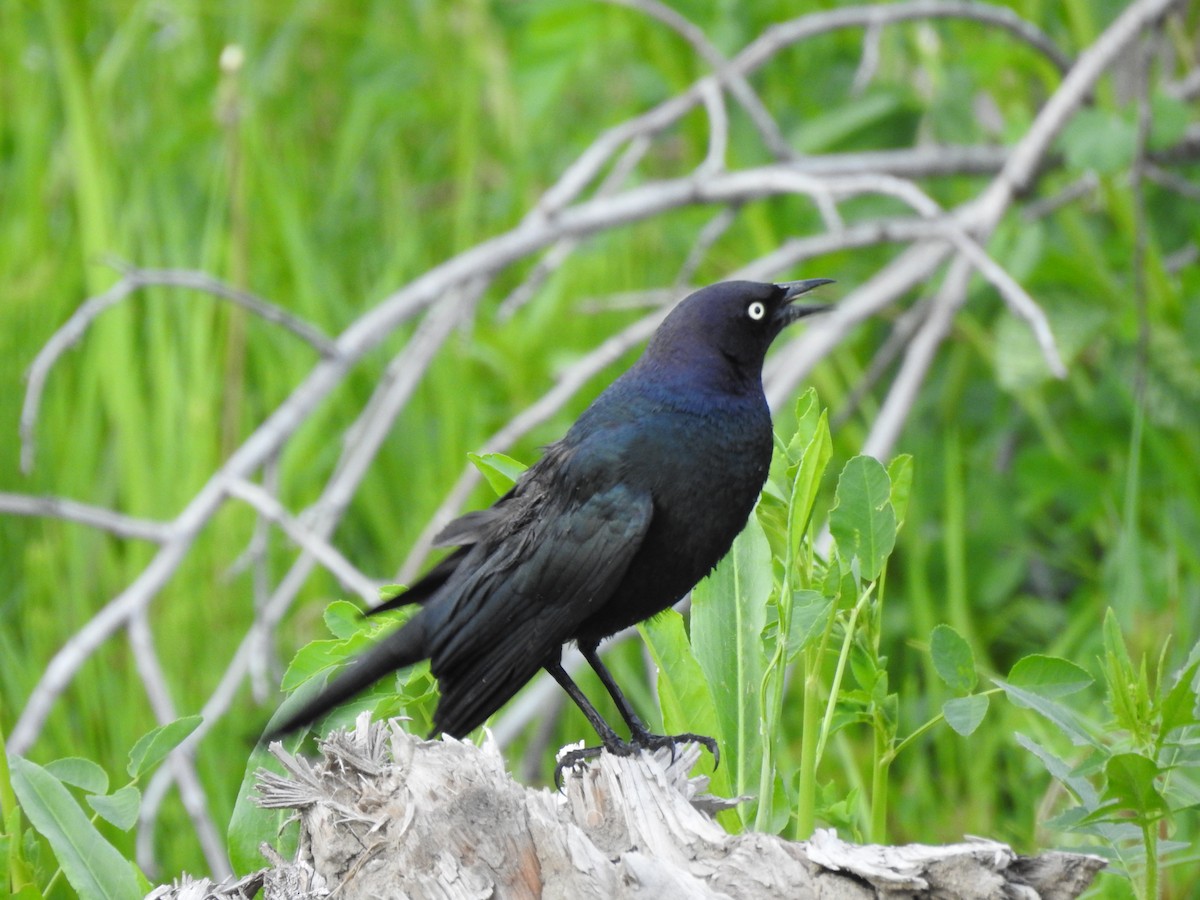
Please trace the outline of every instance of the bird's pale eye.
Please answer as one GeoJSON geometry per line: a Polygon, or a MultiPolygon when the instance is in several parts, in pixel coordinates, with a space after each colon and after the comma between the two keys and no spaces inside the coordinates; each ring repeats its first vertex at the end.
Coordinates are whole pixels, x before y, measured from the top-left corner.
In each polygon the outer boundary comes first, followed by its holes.
{"type": "Polygon", "coordinates": [[[765,316],[766,310],[765,306],[762,302],[754,301],[747,308],[747,313],[750,318],[756,321],[760,320],[765,316]]]}

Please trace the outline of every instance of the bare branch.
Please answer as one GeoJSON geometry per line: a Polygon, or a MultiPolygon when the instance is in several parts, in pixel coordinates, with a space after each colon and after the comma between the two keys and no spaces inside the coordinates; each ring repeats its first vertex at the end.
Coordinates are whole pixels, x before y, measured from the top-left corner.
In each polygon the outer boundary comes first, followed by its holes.
{"type": "Polygon", "coordinates": [[[675,278],[674,283],[676,287],[681,287],[691,282],[693,275],[711,248],[735,221],[740,210],[740,205],[734,204],[721,209],[704,227],[698,235],[688,255],[675,278]]]}
{"type": "Polygon", "coordinates": [[[1141,175],[1147,180],[1190,200],[1200,201],[1200,185],[1188,179],[1150,163],[1145,163],[1142,168],[1141,175]]]}
{"type": "MultiPolygon", "coordinates": [[[[175,749],[163,771],[170,770],[180,787],[180,796],[200,843],[210,870],[220,878],[228,877],[232,872],[221,836],[209,812],[207,796],[195,767],[193,754],[175,749]]],[[[147,618],[143,610],[131,617],[127,630],[134,660],[158,722],[164,725],[178,718],[157,653],[147,618]]],[[[154,869],[152,846],[146,827],[139,829],[139,860],[147,872],[154,869]]],[[[140,814],[141,825],[146,825],[144,805],[140,814]]]]}
{"type": "Polygon", "coordinates": [[[878,23],[873,23],[864,30],[862,55],[851,86],[851,93],[856,96],[860,95],[865,91],[878,69],[880,57],[880,47],[883,29],[878,23]]]}
{"type": "Polygon", "coordinates": [[[699,168],[700,173],[718,172],[724,169],[728,143],[729,125],[722,92],[715,85],[706,87],[701,93],[703,101],[709,120],[709,143],[706,156],[699,168]]]}
{"type": "Polygon", "coordinates": [[[342,586],[352,591],[369,604],[378,601],[378,589],[382,583],[374,581],[363,574],[322,536],[315,533],[289,514],[278,500],[260,487],[249,482],[238,480],[230,483],[228,490],[230,495],[251,505],[264,517],[280,526],[290,539],[310,555],[339,580],[342,586]]]}
{"type": "Polygon", "coordinates": [[[118,537],[147,541],[160,544],[166,541],[172,532],[170,523],[132,517],[112,510],[81,503],[70,499],[50,496],[37,496],[0,492],[0,514],[5,514],[58,519],[86,525],[108,532],[118,537]]]}
{"type": "Polygon", "coordinates": [[[779,160],[791,159],[797,155],[787,142],[774,119],[743,75],[731,67],[725,57],[708,39],[704,32],[675,10],[655,0],[606,0],[608,2],[636,9],[664,23],[690,43],[697,53],[712,69],[717,80],[726,87],[747,113],[767,148],[779,160]]]}
{"type": "Polygon", "coordinates": [[[1043,310],[1014,278],[988,255],[981,246],[964,234],[957,234],[955,238],[955,245],[976,270],[994,286],[1011,311],[1029,325],[1050,371],[1056,377],[1065,379],[1067,372],[1048,322],[1043,310]]]}
{"type": "Polygon", "coordinates": [[[1098,176],[1093,171],[1088,171],[1054,195],[1037,200],[1031,203],[1023,209],[1022,216],[1028,221],[1034,221],[1049,215],[1081,198],[1091,195],[1097,190],[1100,184],[1098,176]]]}
{"type": "Polygon", "coordinates": [[[27,389],[20,422],[21,450],[21,469],[27,474],[32,470],[36,448],[36,425],[41,399],[49,372],[63,353],[81,339],[94,320],[105,311],[143,288],[157,286],[189,289],[227,301],[248,311],[267,321],[280,325],[311,345],[323,356],[330,356],[337,352],[334,343],[319,329],[275,305],[248,292],[237,289],[201,272],[168,269],[164,270],[124,268],[122,277],[108,290],[85,301],[50,338],[36,356],[27,373],[27,389]]]}
{"type": "MultiPolygon", "coordinates": [[[[525,280],[502,301],[497,312],[497,318],[505,322],[519,309],[532,299],[545,281],[566,261],[581,242],[576,238],[568,238],[555,243],[538,262],[525,280]]],[[[638,136],[631,140],[625,151],[617,161],[598,189],[597,196],[607,196],[624,184],[650,147],[651,141],[648,136],[638,136]]],[[[543,214],[536,208],[529,216],[538,217],[543,214]]]]}
{"type": "Polygon", "coordinates": [[[979,209],[973,217],[979,224],[979,231],[989,235],[1014,198],[1026,189],[1040,167],[1053,141],[1090,92],[1094,84],[1145,27],[1165,14],[1178,0],[1140,0],[1129,5],[1086,51],[1067,74],[1059,88],[1040,111],[1033,124],[1014,148],[999,175],[978,202],[979,209]]]}
{"type": "MultiPolygon", "coordinates": [[[[852,7],[809,14],[771,27],[728,62],[728,75],[747,76],[765,64],[782,50],[801,41],[844,28],[880,26],[921,19],[942,18],[972,20],[1004,29],[1049,58],[1060,71],[1068,69],[1070,61],[1043,32],[1008,9],[968,0],[917,0],[909,3],[852,7]]],[[[719,81],[718,75],[711,75],[694,83],[689,89],[641,115],[606,131],[573,163],[543,196],[537,207],[542,215],[552,215],[576,199],[621,145],[636,136],[656,134],[671,126],[701,102],[701,86],[707,81],[719,81]]]]}
{"type": "Polygon", "coordinates": [[[862,448],[862,453],[882,460],[889,457],[938,347],[949,330],[955,314],[965,301],[971,267],[964,255],[958,255],[951,264],[940,289],[929,307],[929,314],[910,343],[899,372],[862,448]]]}

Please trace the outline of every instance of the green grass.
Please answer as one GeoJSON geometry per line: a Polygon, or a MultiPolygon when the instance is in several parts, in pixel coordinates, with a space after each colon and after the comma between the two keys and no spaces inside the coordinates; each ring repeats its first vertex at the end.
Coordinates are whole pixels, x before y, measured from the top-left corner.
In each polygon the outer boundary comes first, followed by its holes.
{"type": "MultiPolygon", "coordinates": [[[[680,39],[629,10],[572,2],[422,4],[170,4],[30,0],[0,5],[0,491],[54,494],[167,520],[313,366],[314,352],[280,329],[182,290],[150,289],[104,315],[52,372],[38,423],[38,464],[27,478],[17,472],[22,375],[43,343],[83,300],[116,280],[104,260],[202,269],[271,300],[334,334],[380,298],[437,263],[514,224],[597,134],[687,85],[705,70],[680,39]],[[241,70],[222,74],[217,61],[229,43],[245,51],[241,70]]],[[[1047,381],[992,290],[977,281],[897,448],[916,458],[912,498],[889,570],[881,646],[905,722],[925,722],[945,698],[920,644],[944,621],[968,639],[983,672],[1001,673],[1031,651],[1065,656],[1098,675],[1104,609],[1114,607],[1134,657],[1154,660],[1169,633],[1168,661],[1177,667],[1200,636],[1200,313],[1196,265],[1169,274],[1161,260],[1200,234],[1197,206],[1151,184],[1146,306],[1152,353],[1138,362],[1129,186],[1122,170],[1105,177],[1101,192],[1034,224],[1012,214],[988,248],[1046,308],[1069,354],[1067,380],[1047,381]],[[1140,401],[1132,386],[1141,365],[1147,388],[1140,401]]],[[[551,385],[556,373],[639,313],[588,311],[587,302],[611,293],[670,284],[711,211],[685,210],[586,243],[528,307],[504,323],[493,312],[529,266],[501,272],[475,319],[445,345],[358,491],[334,540],[365,571],[389,579],[471,452],[551,385]]],[[[862,46],[858,32],[834,33],[791,51],[752,80],[788,136],[811,153],[912,145],[915,135],[983,142],[971,104],[989,91],[1015,135],[1057,80],[1033,52],[964,22],[933,25],[934,45],[911,25],[884,32],[880,70],[865,96],[849,94],[862,46]]],[[[0,517],[0,731],[7,734],[52,653],[147,564],[154,549],[60,522],[0,517]]],[[[1063,839],[1040,828],[1050,780],[1010,735],[1038,728],[1015,710],[996,710],[970,740],[934,733],[891,766],[887,829],[891,840],[945,841],[982,833],[1030,849],[1063,839]]],[[[211,691],[251,616],[251,575],[227,572],[251,536],[252,515],[229,508],[210,526],[152,607],[152,628],[179,714],[195,711],[211,691]]],[[[114,639],[89,662],[56,707],[31,759],[83,754],[119,774],[129,747],[155,724],[124,639],[114,639]]],[[[289,443],[280,465],[281,500],[297,512],[317,498],[341,451],[341,438],[405,336],[397,334],[366,359],[289,443]]],[[[820,220],[807,202],[780,200],[749,206],[703,262],[695,281],[713,280],[792,235],[816,232],[820,220]]],[[[246,758],[277,697],[257,704],[246,689],[199,757],[215,821],[228,822],[246,758]]],[[[729,54],[795,6],[778,3],[681,7],[729,54]]],[[[811,378],[835,415],[886,334],[883,321],[863,327],[811,378]]],[[[1106,24],[1122,4],[1013,4],[1071,50],[1106,24]]],[[[279,637],[280,660],[321,632],[320,611],[343,592],[329,576],[313,575],[279,637]]],[[[669,177],[704,158],[705,120],[691,115],[646,160],[647,177],[669,177]]],[[[170,797],[157,841],[165,873],[204,868],[181,805],[170,797]]],[[[872,751],[869,733],[839,732],[817,777],[835,792],[872,751]]],[[[832,255],[805,268],[855,287],[895,252],[887,248],[832,255]]],[[[834,433],[834,472],[856,452],[885,393],[878,387],[834,433]]],[[[612,376],[608,373],[508,452],[528,463],[612,376]]],[[[763,163],[763,152],[735,111],[731,165],[763,163]]],[[[978,178],[932,182],[930,194],[949,205],[978,190],[978,178]]],[[[784,699],[780,728],[798,738],[803,726],[797,678],[784,699]]],[[[623,683],[643,674],[641,649],[622,647],[612,665],[623,683]]],[[[266,562],[277,579],[295,556],[277,537],[266,562]]],[[[1080,175],[1069,163],[1038,185],[1047,196],[1080,175]]],[[[848,217],[895,209],[881,200],[846,203],[848,217]]],[[[1195,862],[1165,876],[1177,893],[1197,876],[1195,862]]],[[[564,741],[587,732],[572,710],[558,732],[564,741]]],[[[1131,118],[1106,86],[1100,109],[1131,118]]],[[[1194,823],[1176,838],[1196,842],[1194,823]]],[[[1197,181],[1196,165],[1174,170],[1197,181]]],[[[131,856],[128,835],[112,837],[131,856]]]]}

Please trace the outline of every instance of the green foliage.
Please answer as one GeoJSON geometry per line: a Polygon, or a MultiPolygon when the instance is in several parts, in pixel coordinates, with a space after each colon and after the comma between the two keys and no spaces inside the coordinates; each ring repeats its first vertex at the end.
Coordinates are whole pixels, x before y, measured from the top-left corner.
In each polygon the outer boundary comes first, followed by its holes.
{"type": "Polygon", "coordinates": [[[498,496],[506,493],[515,483],[527,466],[508,456],[498,453],[487,453],[483,454],[469,453],[468,457],[471,462],[483,475],[492,489],[498,496]]]}
{"type": "Polygon", "coordinates": [[[1162,870],[1175,858],[1193,849],[1188,842],[1165,840],[1159,834],[1179,832],[1185,814],[1192,817],[1200,803],[1200,708],[1200,643],[1193,647],[1187,665],[1170,677],[1165,667],[1166,645],[1162,647],[1154,677],[1149,676],[1145,659],[1135,669],[1114,613],[1110,608],[1104,617],[1102,666],[1109,720],[1095,722],[1062,699],[1090,687],[1093,679],[1069,661],[1042,656],[1025,658],[1015,664],[1006,681],[994,679],[1013,703],[1035,711],[1077,750],[1069,762],[1024,734],[1017,738],[1067,790],[1075,804],[1059,812],[1047,825],[1063,831],[1097,838],[1102,842],[1096,849],[1109,855],[1132,880],[1140,900],[1158,897],[1162,870]]]}
{"type": "MultiPolygon", "coordinates": [[[[411,4],[188,5],[53,1],[2,6],[0,53],[0,490],[59,495],[151,518],[173,517],[257,423],[308,374],[315,354],[269,325],[181,290],[147,290],[105,313],[51,374],[37,431],[40,455],[30,477],[18,475],[18,425],[24,375],[36,351],[85,299],[114,280],[103,260],[206,269],[336,333],[369,305],[449,255],[513,224],[601,130],[650,107],[707,70],[684,41],[633,10],[583,3],[411,4]],[[245,54],[236,74],[216,64],[229,43],[245,54]]],[[[888,562],[879,634],[850,639],[841,676],[845,689],[896,696],[900,723],[948,722],[906,733],[920,751],[898,754],[889,769],[887,831],[895,840],[957,840],[965,833],[997,835],[1027,850],[1059,839],[1040,826],[1061,782],[1100,809],[1104,771],[1075,771],[1096,722],[1116,717],[1091,688],[1043,698],[1071,711],[1060,723],[987,690],[944,681],[924,643],[946,622],[970,649],[982,685],[995,675],[1042,703],[1015,662],[1033,653],[1082,665],[1107,656],[1103,617],[1111,605],[1135,665],[1125,704],[1140,722],[1141,658],[1164,723],[1184,715],[1189,689],[1157,673],[1187,672],[1186,652],[1200,636],[1200,304],[1200,270],[1186,260],[1200,230],[1200,204],[1164,184],[1142,178],[1148,222],[1139,229],[1128,170],[1137,107],[1106,78],[1058,140],[1058,157],[1027,190],[1030,202],[1057,196],[1099,166],[1100,188],[1040,216],[1027,205],[1004,218],[986,249],[1045,309],[1071,376],[1051,379],[1024,325],[978,280],[954,321],[896,446],[921,464],[888,467],[898,546],[888,562]],[[1046,755],[1012,753],[1015,740],[1046,755]]],[[[563,369],[639,314],[596,299],[674,282],[711,210],[691,209],[581,245],[532,303],[504,322],[493,312],[528,267],[498,273],[476,319],[443,348],[346,511],[335,541],[367,573],[392,573],[477,448],[549,388],[563,369]]],[[[996,28],[939,19],[880,29],[871,83],[861,84],[862,32],[828,33],[755,73],[751,83],[803,152],[1012,143],[1062,79],[1040,55],[996,28]]],[[[792,454],[782,452],[757,515],[775,567],[792,557],[790,592],[768,591],[753,694],[727,683],[727,699],[752,715],[759,696],[770,700],[775,771],[797,773],[822,725],[856,596],[844,568],[808,566],[809,490],[819,519],[833,503],[834,480],[788,477],[818,425],[781,408],[777,429],[799,435],[792,454]],[[822,646],[810,705],[799,667],[822,646]]],[[[11,728],[38,676],[69,635],[142,572],[151,550],[72,523],[0,517],[0,728],[11,728]]],[[[255,513],[232,508],[202,534],[150,612],[151,627],[179,708],[199,709],[227,666],[210,637],[245,630],[254,619],[252,572],[229,568],[252,540],[255,513]]],[[[56,757],[92,757],[117,784],[126,750],[156,722],[119,643],[88,664],[30,755],[85,804],[100,782],[56,757]]],[[[773,775],[771,818],[806,804],[849,833],[870,831],[876,729],[835,707],[812,787],[773,775]]],[[[868,363],[885,340],[891,310],[858,328],[810,378],[835,416],[823,461],[804,453],[809,471],[840,470],[863,442],[886,393],[868,363]]],[[[299,511],[318,498],[353,421],[407,333],[391,338],[299,432],[278,462],[281,501],[299,511]]],[[[822,215],[805,202],[748,203],[694,271],[694,283],[716,280],[789,237],[818,231],[822,215]]],[[[234,799],[246,756],[277,699],[245,690],[202,746],[200,772],[218,823],[248,806],[234,799]]],[[[339,587],[322,573],[310,578],[276,640],[283,652],[332,633],[332,645],[292,672],[292,685],[346,658],[358,616],[319,617],[339,587]]],[[[798,10],[794,1],[679,6],[726,54],[798,10]]],[[[27,876],[54,852],[25,825],[0,776],[0,858],[9,882],[34,897],[48,881],[27,876]]],[[[1021,4],[1018,8],[1074,57],[1126,3],[1021,4]]],[[[701,162],[709,149],[704,117],[695,116],[657,141],[646,158],[646,179],[701,162]]],[[[205,867],[183,806],[172,792],[159,811],[164,874],[205,867]]],[[[789,277],[832,275],[847,289],[866,282],[897,249],[889,245],[823,255],[789,277]]],[[[628,360],[628,356],[507,452],[531,460],[628,360]]],[[[1160,149],[1197,121],[1197,104],[1153,91],[1150,145],[1160,149]]],[[[618,647],[609,662],[648,718],[651,704],[640,648],[618,647]]],[[[921,186],[947,209],[976,192],[989,174],[921,179],[921,186]]],[[[730,167],[769,159],[731,103],[730,167]]],[[[1200,6],[1176,4],[1185,18],[1165,24],[1173,55],[1186,61],[1200,6]]],[[[1200,865],[1173,851],[1163,887],[1182,897],[1200,877],[1200,865]]],[[[898,210],[892,199],[866,197],[838,204],[845,222],[898,210]]],[[[1170,840],[1197,846],[1200,817],[1175,813],[1160,822],[1170,840]]],[[[297,556],[287,540],[267,546],[261,570],[276,579],[297,556]]],[[[1189,779],[1183,763],[1154,781],[1172,811],[1189,779]]],[[[762,737],[747,740],[743,783],[759,794],[762,737]]],[[[404,681],[420,729],[430,680],[404,681]]],[[[133,835],[100,823],[108,842],[131,858],[133,835]]],[[[243,869],[261,864],[250,839],[230,851],[243,869]]],[[[1160,163],[1168,175],[1200,181],[1195,162],[1160,163]]],[[[586,726],[569,712],[555,739],[575,740],[586,726]]],[[[878,586],[855,620],[866,629],[884,593],[878,586]]],[[[1132,822],[1096,822],[1092,827],[1140,836],[1132,822]]],[[[391,683],[364,704],[387,706],[391,683]]]]}
{"type": "Polygon", "coordinates": [[[118,850],[96,826],[100,819],[122,832],[129,832],[138,822],[142,797],[136,784],[192,733],[201,721],[196,715],[160,726],[142,737],[129,752],[128,770],[131,781],[110,793],[108,773],[93,761],[77,757],[59,759],[42,766],[20,756],[6,756],[0,741],[0,810],[4,811],[0,843],[4,862],[0,887],[10,890],[15,898],[47,897],[61,875],[82,900],[126,900],[144,895],[151,887],[141,871],[118,850]],[[53,864],[40,858],[35,837],[45,838],[53,855],[53,864]],[[80,792],[94,814],[90,815],[82,807],[71,788],[80,792]],[[22,830],[22,816],[29,821],[30,830],[22,830]]]}
{"type": "Polygon", "coordinates": [[[758,768],[768,726],[763,722],[759,702],[759,686],[767,663],[762,640],[771,590],[770,549],[761,526],[752,518],[728,555],[709,578],[695,588],[692,595],[691,639],[697,660],[711,692],[719,726],[716,732],[735,795],[754,794],[758,787],[758,768]]]}

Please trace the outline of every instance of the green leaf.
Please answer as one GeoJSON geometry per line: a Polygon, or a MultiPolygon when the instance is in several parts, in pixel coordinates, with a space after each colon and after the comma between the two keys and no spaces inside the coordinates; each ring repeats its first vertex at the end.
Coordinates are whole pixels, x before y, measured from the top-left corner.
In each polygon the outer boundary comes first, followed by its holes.
{"type": "Polygon", "coordinates": [[[965,737],[973,733],[981,723],[989,707],[989,697],[985,694],[976,694],[963,697],[952,698],[943,703],[942,712],[948,725],[956,732],[965,737]]]}
{"type": "Polygon", "coordinates": [[[787,644],[787,659],[790,661],[814,640],[822,634],[835,601],[814,590],[801,590],[794,592],[790,626],[787,644]]]}
{"type": "Polygon", "coordinates": [[[99,765],[91,760],[78,757],[70,757],[52,761],[44,767],[46,771],[64,783],[80,788],[90,793],[107,793],[109,782],[108,773],[99,765]]]}
{"type": "Polygon", "coordinates": [[[1124,638],[1115,613],[1111,607],[1107,611],[1103,624],[1104,674],[1107,686],[1107,700],[1112,711],[1118,727],[1143,738],[1147,735],[1150,724],[1152,701],[1150,685],[1144,664],[1139,671],[1135,668],[1126,648],[1124,638]]]}
{"type": "Polygon", "coordinates": [[[500,453],[468,453],[468,458],[482,474],[497,495],[503,495],[510,490],[527,467],[523,464],[512,458],[500,453]]]}
{"type": "Polygon", "coordinates": [[[906,516],[914,475],[914,460],[910,454],[902,454],[892,459],[887,468],[890,485],[890,499],[897,522],[897,532],[902,526],[906,516]]]}
{"type": "Polygon", "coordinates": [[[968,643],[950,625],[940,624],[933,629],[930,640],[930,650],[933,664],[938,676],[956,693],[967,693],[974,689],[977,682],[973,653],[968,643]]]}
{"type": "Polygon", "coordinates": [[[1150,150],[1164,150],[1173,146],[1184,138],[1193,120],[1193,116],[1190,104],[1184,100],[1159,91],[1151,99],[1151,128],[1148,142],[1150,150]]]}
{"type": "Polygon", "coordinates": [[[101,817],[119,829],[127,831],[137,823],[141,802],[141,794],[135,785],[126,785],[112,794],[87,795],[87,802],[101,817]]]}
{"type": "MultiPolygon", "coordinates": [[[[721,731],[715,704],[703,671],[694,655],[685,630],[683,617],[676,611],[670,609],[639,624],[638,628],[658,670],[657,686],[664,727],[667,733],[691,732],[715,737],[723,749],[726,742],[721,731]]],[[[711,772],[711,792],[726,797],[732,789],[728,774],[729,768],[726,764],[711,772]]]]}
{"type": "Polygon", "coordinates": [[[1045,697],[1056,697],[1065,696],[1082,690],[1093,684],[1094,680],[1087,672],[1074,663],[1062,658],[1036,654],[1021,658],[1011,669],[1008,678],[1010,684],[1045,697]]]}
{"type": "Polygon", "coordinates": [[[1088,810],[1096,808],[1099,803],[1099,795],[1089,780],[1076,772],[1069,764],[1051,751],[1022,733],[1014,732],[1015,741],[1039,759],[1050,775],[1066,786],[1083,805],[1088,810]]]}
{"type": "Polygon", "coordinates": [[[809,387],[797,399],[795,410],[796,428],[786,448],[788,460],[793,464],[799,462],[808,446],[812,441],[817,432],[818,425],[823,416],[815,388],[809,387]]]}
{"type": "Polygon", "coordinates": [[[1145,823],[1156,821],[1169,813],[1168,803],[1155,787],[1155,780],[1162,772],[1153,760],[1134,752],[1114,754],[1106,763],[1104,769],[1108,781],[1102,798],[1115,801],[1122,809],[1133,812],[1135,821],[1145,823]]]}
{"type": "Polygon", "coordinates": [[[1078,170],[1093,170],[1100,174],[1111,174],[1129,167],[1134,157],[1136,138],[1136,127],[1133,121],[1117,113],[1096,106],[1076,113],[1064,128],[1059,141],[1069,166],[1078,170]]]}
{"type": "Polygon", "coordinates": [[[1200,723],[1197,717],[1198,696],[1195,687],[1196,674],[1200,668],[1200,660],[1193,663],[1182,672],[1161,702],[1159,711],[1160,723],[1160,733],[1164,736],[1177,728],[1200,723]]]}
{"type": "Polygon", "coordinates": [[[762,740],[759,694],[766,662],[761,636],[765,625],[767,604],[773,588],[771,550],[758,519],[753,515],[730,551],[711,574],[692,590],[691,645],[712,692],[735,794],[757,793],[762,740]]]}
{"type": "Polygon", "coordinates": [[[1030,709],[1040,714],[1051,722],[1069,739],[1076,745],[1098,747],[1103,746],[1101,740],[1091,733],[1072,710],[1046,695],[1000,679],[993,679],[994,683],[1004,690],[1010,701],[1020,707],[1030,709]]]}
{"type": "Polygon", "coordinates": [[[61,781],[41,767],[21,757],[12,757],[10,761],[12,785],[22,809],[32,826],[47,839],[68,882],[82,900],[109,898],[113,900],[129,900],[142,896],[137,878],[130,864],[98,831],[61,781]]]}
{"type": "Polygon", "coordinates": [[[331,603],[326,609],[323,615],[323,619],[326,626],[335,637],[343,639],[351,637],[364,629],[364,616],[357,606],[347,601],[338,600],[331,603]]]}
{"type": "Polygon", "coordinates": [[[868,582],[877,579],[894,546],[896,531],[896,517],[890,501],[890,485],[885,467],[872,457],[858,456],[848,461],[839,478],[836,494],[835,506],[830,515],[830,530],[842,555],[848,559],[858,558],[861,575],[868,582]]]}
{"type": "Polygon", "coordinates": [[[799,450],[799,462],[788,471],[792,481],[788,511],[789,554],[793,560],[798,554],[802,539],[811,519],[821,481],[832,453],[832,441],[828,427],[827,414],[822,410],[816,418],[812,436],[799,450]]]}
{"type": "Polygon", "coordinates": [[[261,867],[263,861],[259,847],[265,842],[276,848],[285,858],[293,857],[298,842],[299,824],[292,820],[295,811],[284,809],[265,809],[254,802],[257,774],[263,768],[282,775],[286,774],[280,762],[264,747],[259,745],[250,753],[227,831],[227,844],[230,861],[237,872],[249,872],[261,867]]]}
{"type": "Polygon", "coordinates": [[[281,690],[291,692],[316,675],[339,663],[345,662],[349,654],[345,652],[345,640],[325,640],[311,642],[297,651],[284,674],[281,683],[281,690]]]}
{"type": "Polygon", "coordinates": [[[156,728],[139,739],[129,753],[128,774],[133,778],[137,779],[160,762],[177,746],[189,736],[202,721],[202,717],[198,715],[184,717],[156,728]]]}
{"type": "MultiPolygon", "coordinates": [[[[357,629],[344,638],[311,642],[298,650],[289,664],[281,681],[281,690],[291,691],[315,676],[346,662],[374,644],[380,637],[381,632],[389,632],[396,627],[396,621],[387,613],[367,618],[359,615],[357,619],[357,629]]],[[[398,614],[406,617],[412,614],[409,610],[401,610],[398,614]]]]}

